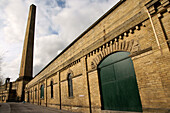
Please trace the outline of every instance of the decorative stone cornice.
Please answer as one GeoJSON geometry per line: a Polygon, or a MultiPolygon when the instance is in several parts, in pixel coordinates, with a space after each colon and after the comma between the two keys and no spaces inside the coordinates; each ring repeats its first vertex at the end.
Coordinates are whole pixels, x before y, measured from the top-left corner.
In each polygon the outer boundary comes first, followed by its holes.
{"type": "Polygon", "coordinates": [[[60,70],[60,72],[61,72],[73,66],[81,61],[79,58],[78,60],[76,60],[73,62],[69,64],[60,70]]]}
{"type": "Polygon", "coordinates": [[[98,64],[99,64],[101,60],[102,61],[104,57],[108,56],[108,55],[118,51],[124,51],[132,53],[130,54],[138,53],[136,52],[140,51],[140,46],[138,40],[135,40],[133,39],[129,41],[126,41],[126,38],[129,36],[129,32],[131,34],[134,34],[135,30],[140,30],[142,25],[144,28],[145,26],[144,22],[141,23],[135,26],[123,33],[114,38],[108,42],[104,44],[98,48],[97,48],[86,55],[86,58],[90,58],[91,56],[95,55],[95,59],[94,57],[91,63],[91,69],[96,69],[98,64]]]}
{"type": "Polygon", "coordinates": [[[168,0],[152,0],[150,1],[145,5],[151,15],[152,15],[166,11],[170,12],[169,11],[170,1],[168,0]]]}
{"type": "Polygon", "coordinates": [[[128,51],[132,53],[133,53],[137,51],[136,48],[137,50],[136,46],[138,46],[138,42],[133,40],[125,42],[127,41],[123,39],[125,39],[125,38],[129,36],[129,33],[133,34],[135,31],[136,30],[140,30],[142,25],[143,26],[145,27],[145,24],[143,23],[141,23],[133,27],[127,31],[121,34],[116,37],[113,38],[113,39],[99,47],[87,54],[86,57],[94,56],[92,55],[95,54],[101,51],[103,52],[102,53],[103,55],[108,54],[111,50],[112,52],[119,51],[128,51]],[[134,44],[134,46],[132,49],[132,45],[134,44]],[[121,41],[119,40],[124,40],[124,41],[119,42],[121,41]],[[106,50],[106,52],[102,51],[104,50],[106,50]],[[106,48],[110,48],[111,49],[106,49],[106,48]]]}

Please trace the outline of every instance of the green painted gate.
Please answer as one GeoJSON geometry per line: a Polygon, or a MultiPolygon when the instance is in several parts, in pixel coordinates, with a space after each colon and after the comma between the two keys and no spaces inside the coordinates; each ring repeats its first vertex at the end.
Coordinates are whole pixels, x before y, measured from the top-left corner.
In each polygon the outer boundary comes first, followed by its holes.
{"type": "Polygon", "coordinates": [[[111,55],[110,55],[103,60],[98,67],[99,74],[100,88],[101,95],[102,109],[107,110],[129,111],[142,111],[142,108],[139,93],[137,85],[135,72],[134,70],[133,63],[130,57],[128,57],[129,53],[127,52],[118,52],[111,55]]]}

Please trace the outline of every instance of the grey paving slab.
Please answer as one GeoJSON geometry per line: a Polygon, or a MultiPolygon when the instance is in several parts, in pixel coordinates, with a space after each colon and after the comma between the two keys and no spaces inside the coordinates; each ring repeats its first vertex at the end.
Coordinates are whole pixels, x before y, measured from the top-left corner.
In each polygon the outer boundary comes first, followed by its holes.
{"type": "Polygon", "coordinates": [[[6,103],[0,103],[0,113],[10,113],[11,112],[10,105],[6,103]]]}
{"type": "Polygon", "coordinates": [[[0,113],[73,113],[71,112],[62,110],[58,110],[54,108],[46,107],[32,104],[28,103],[1,103],[0,105],[1,105],[0,109],[0,113]]]}

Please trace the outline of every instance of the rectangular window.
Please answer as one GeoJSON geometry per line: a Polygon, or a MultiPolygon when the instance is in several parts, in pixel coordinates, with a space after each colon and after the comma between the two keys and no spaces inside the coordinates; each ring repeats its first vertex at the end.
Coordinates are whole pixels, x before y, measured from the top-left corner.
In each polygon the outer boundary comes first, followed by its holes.
{"type": "Polygon", "coordinates": [[[37,99],[37,88],[35,88],[35,99],[37,99]]]}
{"type": "Polygon", "coordinates": [[[44,98],[44,85],[41,85],[41,93],[40,98],[44,98]]]}
{"type": "Polygon", "coordinates": [[[53,98],[53,81],[51,81],[51,98],[53,98]]]}

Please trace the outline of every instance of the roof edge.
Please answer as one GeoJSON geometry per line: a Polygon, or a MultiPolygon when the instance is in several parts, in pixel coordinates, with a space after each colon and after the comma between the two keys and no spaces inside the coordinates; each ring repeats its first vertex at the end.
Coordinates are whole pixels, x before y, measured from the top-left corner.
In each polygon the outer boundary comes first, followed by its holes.
{"type": "Polygon", "coordinates": [[[60,56],[68,49],[82,37],[89,31],[93,28],[107,16],[112,12],[125,1],[127,0],[120,0],[119,2],[110,9],[102,16],[94,23],[81,34],[71,43],[59,54],[50,62],[38,73],[32,78],[34,78],[38,75],[44,70],[55,60],[60,56]]]}

